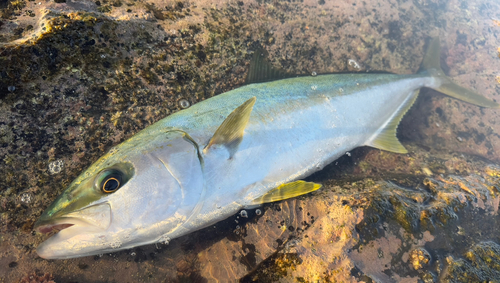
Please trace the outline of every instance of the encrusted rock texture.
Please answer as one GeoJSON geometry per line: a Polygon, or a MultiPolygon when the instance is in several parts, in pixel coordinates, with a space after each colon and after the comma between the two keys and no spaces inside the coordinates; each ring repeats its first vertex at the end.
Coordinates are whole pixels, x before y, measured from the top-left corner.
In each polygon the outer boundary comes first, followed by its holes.
{"type": "Polygon", "coordinates": [[[185,107],[242,85],[254,50],[265,48],[273,65],[295,74],[386,71],[406,75],[417,71],[430,37],[440,36],[442,50],[441,63],[446,73],[456,82],[494,100],[500,101],[500,3],[492,0],[334,1],[236,1],[82,0],[0,1],[0,210],[0,282],[206,282],[239,280],[246,282],[472,282],[500,279],[500,239],[497,234],[500,169],[500,110],[480,108],[445,96],[432,90],[424,90],[399,127],[399,137],[411,153],[402,155],[366,148],[356,149],[309,179],[324,184],[321,190],[309,195],[247,211],[249,219],[236,215],[211,227],[172,241],[168,246],[161,244],[136,248],[111,254],[67,260],[43,260],[36,255],[35,249],[47,236],[32,232],[34,221],[77,175],[110,148],[160,119],[185,107]]]}

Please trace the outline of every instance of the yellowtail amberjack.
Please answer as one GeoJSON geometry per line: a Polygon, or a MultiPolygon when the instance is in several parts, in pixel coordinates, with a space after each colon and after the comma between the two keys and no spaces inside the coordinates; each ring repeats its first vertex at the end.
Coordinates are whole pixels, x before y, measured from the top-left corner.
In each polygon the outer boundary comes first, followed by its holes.
{"type": "MultiPolygon", "coordinates": [[[[374,74],[336,74],[293,78],[247,85],[211,98],[176,113],[150,126],[114,148],[83,172],[47,209],[34,226],[41,232],[63,229],[38,247],[37,252],[42,258],[59,259],[100,254],[157,242],[164,242],[200,229],[233,215],[241,209],[298,196],[319,189],[321,185],[299,180],[319,170],[351,149],[361,146],[370,146],[397,153],[408,152],[396,137],[397,125],[416,99],[420,88],[428,87],[458,99],[483,107],[500,108],[498,104],[455,84],[444,75],[439,65],[439,40],[433,39],[423,61],[421,70],[416,75],[374,74]]],[[[258,74],[259,70],[254,68],[251,74],[258,74]]]]}

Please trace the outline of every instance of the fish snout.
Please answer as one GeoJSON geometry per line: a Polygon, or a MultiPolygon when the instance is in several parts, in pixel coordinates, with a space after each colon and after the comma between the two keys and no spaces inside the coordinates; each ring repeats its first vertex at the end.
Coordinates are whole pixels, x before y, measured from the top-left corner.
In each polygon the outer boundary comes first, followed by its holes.
{"type": "Polygon", "coordinates": [[[41,218],[35,225],[35,230],[42,233],[48,233],[54,231],[58,232],[44,242],[37,248],[37,252],[40,257],[47,259],[56,259],[69,258],[81,256],[82,252],[86,251],[90,253],[97,249],[95,240],[96,234],[100,234],[105,231],[111,225],[111,206],[107,203],[103,203],[84,208],[54,219],[45,219],[41,218]]]}
{"type": "Polygon", "coordinates": [[[94,227],[105,231],[109,226],[111,222],[111,209],[108,203],[103,203],[101,204],[93,205],[61,216],[56,218],[42,217],[35,223],[35,230],[41,233],[48,233],[54,230],[60,231],[75,225],[82,226],[94,227]]]}

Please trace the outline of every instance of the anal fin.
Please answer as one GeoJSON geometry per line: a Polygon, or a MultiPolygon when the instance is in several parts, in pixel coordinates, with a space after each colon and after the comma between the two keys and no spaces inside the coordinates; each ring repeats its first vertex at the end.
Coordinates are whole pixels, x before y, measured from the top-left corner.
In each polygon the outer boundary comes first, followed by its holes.
{"type": "Polygon", "coordinates": [[[283,184],[261,196],[252,201],[252,204],[259,204],[273,202],[282,200],[292,198],[312,192],[317,190],[323,186],[316,183],[299,180],[294,182],[288,183],[283,184]]]}
{"type": "Polygon", "coordinates": [[[411,93],[408,98],[392,116],[382,129],[377,132],[375,137],[365,144],[373,147],[383,150],[396,153],[408,153],[407,149],[401,144],[396,135],[398,126],[404,116],[407,112],[412,106],[418,97],[418,91],[420,90],[416,90],[411,93]]]}

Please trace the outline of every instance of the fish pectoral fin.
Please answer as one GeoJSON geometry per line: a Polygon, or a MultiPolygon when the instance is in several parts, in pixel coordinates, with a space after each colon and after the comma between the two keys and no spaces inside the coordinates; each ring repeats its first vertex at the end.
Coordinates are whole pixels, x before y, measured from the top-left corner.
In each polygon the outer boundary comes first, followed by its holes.
{"type": "Polygon", "coordinates": [[[247,125],[254,105],[257,97],[252,97],[245,102],[230,113],[229,115],[223,122],[216,131],[211,139],[207,145],[203,150],[205,154],[211,146],[216,145],[216,144],[225,146],[228,150],[232,158],[242,140],[244,134],[244,130],[247,125]]]}
{"type": "Polygon", "coordinates": [[[288,183],[283,184],[261,196],[253,200],[251,204],[259,204],[273,202],[287,199],[292,198],[312,192],[317,190],[323,186],[316,183],[299,180],[294,182],[288,183]]]}
{"type": "Polygon", "coordinates": [[[418,96],[418,90],[411,93],[406,100],[394,114],[390,118],[386,124],[384,125],[382,129],[378,131],[376,135],[368,142],[365,145],[374,147],[383,150],[396,153],[408,153],[407,149],[401,144],[396,135],[398,126],[400,122],[406,113],[412,106],[416,100],[418,96]]]}

